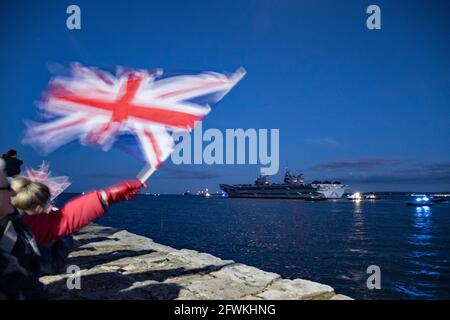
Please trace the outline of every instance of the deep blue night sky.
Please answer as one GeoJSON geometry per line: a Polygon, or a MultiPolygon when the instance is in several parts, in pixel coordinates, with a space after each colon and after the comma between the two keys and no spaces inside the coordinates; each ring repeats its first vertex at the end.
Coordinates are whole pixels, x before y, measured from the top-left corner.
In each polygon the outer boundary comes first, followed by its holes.
{"type": "MultiPolygon", "coordinates": [[[[104,186],[136,175],[143,164],[119,150],[105,152],[72,144],[59,149],[44,158],[33,149],[20,143],[25,128],[23,120],[36,118],[35,104],[51,77],[50,68],[73,61],[111,69],[118,65],[150,69],[156,68],[232,71],[243,65],[248,74],[223,100],[204,121],[203,128],[280,128],[280,174],[271,180],[280,180],[285,167],[304,172],[306,179],[340,179],[354,190],[450,191],[450,6],[448,1],[260,1],[119,1],[2,1],[0,5],[0,64],[2,75],[0,82],[0,152],[14,147],[27,165],[36,166],[44,159],[48,160],[55,174],[70,176],[73,183],[69,191],[81,191],[104,186]],[[81,7],[82,30],[66,29],[66,9],[72,3],[81,7]],[[382,30],[366,29],[366,9],[372,3],[381,7],[382,30]]],[[[150,192],[175,193],[206,187],[216,191],[219,183],[251,183],[259,172],[259,165],[173,165],[169,159],[150,180],[150,192]]]]}

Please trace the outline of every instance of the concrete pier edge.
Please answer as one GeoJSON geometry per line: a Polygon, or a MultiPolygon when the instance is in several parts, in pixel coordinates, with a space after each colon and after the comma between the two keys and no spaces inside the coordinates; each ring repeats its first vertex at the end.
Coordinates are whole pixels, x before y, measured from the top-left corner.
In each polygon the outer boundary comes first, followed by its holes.
{"type": "Polygon", "coordinates": [[[335,293],[332,287],[312,281],[300,279],[283,279],[280,275],[229,260],[224,260],[209,254],[186,249],[176,249],[156,243],[151,239],[125,231],[94,224],[90,224],[75,235],[77,245],[69,256],[68,265],[77,266],[70,271],[80,269],[81,273],[78,283],[75,272],[41,277],[40,279],[45,285],[50,299],[144,299],[167,300],[175,299],[188,300],[231,299],[238,300],[352,300],[349,297],[335,293]]]}

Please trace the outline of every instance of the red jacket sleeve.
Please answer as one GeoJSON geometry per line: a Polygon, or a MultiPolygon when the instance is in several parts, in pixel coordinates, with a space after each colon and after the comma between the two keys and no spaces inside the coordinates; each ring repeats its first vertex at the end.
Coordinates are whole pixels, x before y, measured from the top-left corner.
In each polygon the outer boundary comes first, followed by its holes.
{"type": "Polygon", "coordinates": [[[100,200],[98,192],[92,192],[75,198],[66,203],[62,208],[55,212],[52,212],[48,214],[24,215],[24,220],[30,229],[39,245],[45,245],[66,236],[71,235],[97,218],[103,215],[106,211],[100,200]]]}

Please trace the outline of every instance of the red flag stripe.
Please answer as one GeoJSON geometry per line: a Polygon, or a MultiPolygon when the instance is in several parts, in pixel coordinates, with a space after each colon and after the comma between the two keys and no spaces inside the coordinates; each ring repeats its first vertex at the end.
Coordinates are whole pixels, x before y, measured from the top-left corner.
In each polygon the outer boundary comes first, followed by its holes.
{"type": "MultiPolygon", "coordinates": [[[[181,128],[192,128],[195,122],[200,120],[205,116],[201,115],[195,115],[182,112],[163,109],[154,107],[150,107],[127,103],[128,115],[144,120],[151,121],[169,126],[181,128]]],[[[117,102],[111,102],[88,98],[79,97],[71,95],[54,95],[52,98],[75,103],[91,107],[114,112],[117,107],[117,102]]],[[[123,110],[123,106],[119,108],[123,110]]]]}
{"type": "Polygon", "coordinates": [[[113,123],[109,122],[105,124],[99,130],[90,134],[87,139],[89,142],[94,143],[98,141],[101,137],[103,134],[107,133],[110,128],[111,128],[112,124],[113,123]]]}
{"type": "Polygon", "coordinates": [[[161,163],[161,152],[156,140],[152,132],[147,130],[144,130],[144,133],[149,140],[150,140],[152,147],[154,151],[157,162],[156,167],[160,167],[159,166],[161,163]]]}

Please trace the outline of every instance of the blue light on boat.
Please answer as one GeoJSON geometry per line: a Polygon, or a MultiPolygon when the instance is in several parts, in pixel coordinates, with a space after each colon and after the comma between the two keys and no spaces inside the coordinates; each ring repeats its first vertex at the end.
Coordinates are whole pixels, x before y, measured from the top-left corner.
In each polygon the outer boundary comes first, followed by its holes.
{"type": "Polygon", "coordinates": [[[423,197],[422,200],[425,201],[429,201],[429,198],[427,197],[423,197]]]}
{"type": "Polygon", "coordinates": [[[417,203],[418,202],[422,201],[422,198],[416,198],[417,203]]]}

